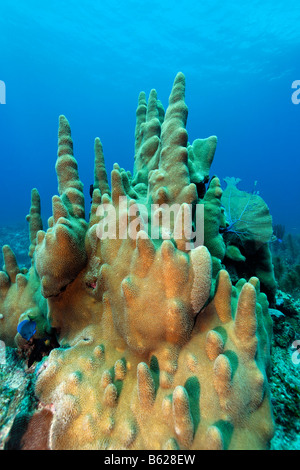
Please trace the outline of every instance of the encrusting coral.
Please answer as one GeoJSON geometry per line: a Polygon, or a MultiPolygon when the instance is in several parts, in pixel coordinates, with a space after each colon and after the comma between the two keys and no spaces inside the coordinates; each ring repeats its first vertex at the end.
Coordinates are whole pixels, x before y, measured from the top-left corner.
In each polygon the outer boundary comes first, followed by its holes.
{"type": "Polygon", "coordinates": [[[153,89],[147,102],[144,92],[140,94],[137,111],[135,159],[133,176],[115,164],[111,176],[111,190],[109,186],[100,139],[95,140],[95,174],[89,223],[85,220],[82,184],[79,179],[69,124],[65,117],[60,116],[57,170],[59,196],[53,197],[53,214],[46,232],[42,231],[37,190],[33,190],[31,211],[29,217],[32,265],[28,273],[21,273],[9,248],[4,246],[5,270],[0,276],[1,310],[0,337],[11,342],[19,340],[16,329],[20,314],[23,320],[31,310],[37,323],[36,337],[55,334],[59,344],[37,368],[36,394],[40,401],[40,409],[35,412],[23,437],[23,448],[29,448],[34,433],[48,434],[47,449],[267,449],[274,431],[268,383],[272,326],[266,294],[260,292],[258,278],[241,279],[234,287],[221,263],[226,250],[220,228],[227,226],[221,202],[222,190],[218,179],[214,178],[205,191],[217,138],[199,139],[189,145],[186,130],[185,77],[180,72],[175,79],[166,114],[153,89]],[[191,229],[195,227],[194,211],[197,203],[204,204],[204,245],[194,246],[191,229]],[[107,214],[115,214],[114,236],[107,236],[107,214]],[[175,204],[180,208],[166,224],[167,208],[175,204]],[[22,285],[29,290],[27,296],[19,293],[22,285]],[[159,220],[156,231],[151,223],[159,220]]]}

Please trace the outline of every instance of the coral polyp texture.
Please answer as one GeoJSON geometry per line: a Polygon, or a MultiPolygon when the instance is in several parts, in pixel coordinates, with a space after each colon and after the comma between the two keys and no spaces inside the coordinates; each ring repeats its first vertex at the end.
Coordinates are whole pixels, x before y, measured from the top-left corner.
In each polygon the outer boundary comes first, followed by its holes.
{"type": "MultiPolygon", "coordinates": [[[[36,339],[54,335],[59,344],[36,367],[37,380],[35,390],[39,405],[22,437],[22,449],[73,449],[267,449],[274,432],[268,382],[272,328],[267,295],[260,291],[260,280],[250,273],[248,279],[240,279],[234,286],[225,265],[226,241],[223,235],[229,224],[221,201],[222,189],[218,178],[208,179],[217,141],[215,136],[189,143],[186,129],[185,76],[180,72],[175,79],[166,112],[153,89],[147,102],[145,93],[140,93],[136,115],[134,175],[115,164],[111,174],[111,186],[106,172],[102,145],[99,139],[95,139],[95,166],[91,210],[86,222],[83,187],[79,178],[69,123],[63,115],[59,121],[58,157],[56,167],[59,195],[53,197],[53,216],[49,219],[47,231],[43,231],[38,191],[33,189],[29,220],[31,269],[21,271],[9,246],[3,248],[5,267],[0,276],[0,337],[9,344],[24,348],[24,341],[17,332],[17,324],[26,319],[37,321],[36,339]],[[196,244],[193,232],[198,205],[203,208],[203,244],[196,244]],[[167,218],[168,207],[178,206],[180,211],[167,218]],[[107,222],[111,222],[109,237],[107,233],[107,222]]],[[[267,274],[272,277],[272,266],[267,265],[267,274]]],[[[240,245],[236,249],[242,257],[240,245]]]]}

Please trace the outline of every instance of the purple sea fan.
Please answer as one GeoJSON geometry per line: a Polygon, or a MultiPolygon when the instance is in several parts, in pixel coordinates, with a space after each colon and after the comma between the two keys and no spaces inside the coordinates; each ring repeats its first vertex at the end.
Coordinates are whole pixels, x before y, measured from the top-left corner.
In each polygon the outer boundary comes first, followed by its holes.
{"type": "Polygon", "coordinates": [[[263,244],[267,243],[271,240],[273,232],[272,223],[272,218],[270,214],[268,206],[256,191],[249,193],[238,189],[237,184],[242,180],[232,177],[227,177],[223,180],[228,184],[223,193],[221,201],[225,209],[226,219],[228,224],[224,232],[228,234],[232,234],[233,238],[238,237],[240,243],[244,244],[248,242],[254,242],[257,244],[263,244]]]}

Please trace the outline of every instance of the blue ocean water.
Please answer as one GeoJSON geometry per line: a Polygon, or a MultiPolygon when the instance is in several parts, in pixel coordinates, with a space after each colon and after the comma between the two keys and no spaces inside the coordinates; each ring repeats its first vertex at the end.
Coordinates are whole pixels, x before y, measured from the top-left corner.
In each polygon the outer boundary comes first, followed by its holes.
{"type": "Polygon", "coordinates": [[[258,190],[269,206],[275,223],[284,224],[290,233],[299,233],[300,227],[300,161],[300,105],[292,103],[292,83],[300,78],[300,0],[207,1],[135,0],[36,1],[0,0],[0,78],[6,85],[6,104],[0,105],[0,154],[1,158],[0,185],[0,226],[22,221],[29,210],[31,188],[37,187],[41,195],[44,219],[51,215],[51,197],[58,192],[54,167],[56,162],[58,115],[65,114],[71,124],[75,155],[89,205],[89,186],[93,181],[93,146],[96,135],[101,138],[108,170],[116,162],[126,169],[133,170],[135,112],[139,93],[142,89],[148,94],[155,87],[165,108],[175,75],[180,70],[186,75],[186,100],[189,110],[188,125],[189,141],[214,135],[218,135],[218,145],[212,172],[220,177],[233,176],[241,178],[240,189],[251,190],[256,179],[258,190]]]}

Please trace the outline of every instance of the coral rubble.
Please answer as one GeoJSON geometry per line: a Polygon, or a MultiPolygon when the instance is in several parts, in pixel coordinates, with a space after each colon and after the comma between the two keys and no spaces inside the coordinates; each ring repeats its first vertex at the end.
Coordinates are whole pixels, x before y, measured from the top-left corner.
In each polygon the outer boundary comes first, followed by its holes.
{"type": "Polygon", "coordinates": [[[0,339],[24,349],[24,342],[16,332],[17,324],[28,317],[37,323],[36,339],[55,335],[59,344],[36,368],[37,379],[35,391],[41,405],[32,415],[22,441],[23,448],[32,448],[29,443],[35,441],[35,448],[66,449],[268,449],[274,430],[268,383],[272,321],[269,313],[267,295],[260,291],[260,280],[252,274],[233,285],[223,263],[226,247],[222,231],[226,226],[220,182],[216,177],[209,183],[209,171],[216,145],[216,136],[197,140],[189,145],[186,128],[185,77],[181,72],[175,78],[166,113],[153,89],[147,102],[144,92],[139,97],[135,135],[134,175],[114,164],[109,187],[100,139],[95,140],[95,170],[91,209],[87,223],[84,211],[83,186],[79,178],[69,123],[63,115],[59,122],[58,157],[56,167],[59,195],[53,197],[53,213],[46,231],[42,229],[38,193],[33,189],[29,221],[32,265],[28,272],[21,271],[10,248],[4,247],[5,268],[0,277],[0,339]],[[196,204],[204,206],[204,245],[194,246],[191,231],[195,223],[196,204]],[[115,237],[106,236],[106,215],[111,210],[116,216],[115,237]],[[167,222],[164,216],[168,207],[176,204],[181,210],[167,222]],[[154,236],[149,225],[158,219],[158,236],[154,236]]]}

